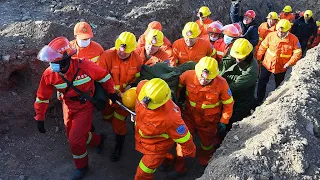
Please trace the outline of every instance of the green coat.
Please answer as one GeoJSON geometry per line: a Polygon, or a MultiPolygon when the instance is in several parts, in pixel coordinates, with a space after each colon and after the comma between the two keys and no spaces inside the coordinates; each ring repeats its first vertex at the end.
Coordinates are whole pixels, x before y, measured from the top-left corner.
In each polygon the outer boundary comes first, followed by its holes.
{"type": "Polygon", "coordinates": [[[252,60],[248,62],[250,64],[244,69],[242,69],[236,64],[236,60],[230,56],[226,56],[219,65],[219,74],[226,79],[228,83],[230,88],[235,102],[234,106],[233,115],[241,119],[247,116],[250,111],[256,104],[256,100],[254,96],[255,92],[256,83],[258,78],[258,65],[256,60],[254,59],[252,54],[247,57],[252,60]]]}

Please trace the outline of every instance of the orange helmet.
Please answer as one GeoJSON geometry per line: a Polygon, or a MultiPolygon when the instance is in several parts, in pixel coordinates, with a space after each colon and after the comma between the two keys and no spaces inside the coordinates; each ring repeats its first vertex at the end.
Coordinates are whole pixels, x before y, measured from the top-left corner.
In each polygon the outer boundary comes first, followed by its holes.
{"type": "Polygon", "coordinates": [[[86,22],[79,22],[75,25],[74,30],[74,36],[79,38],[80,39],[85,39],[92,38],[93,36],[93,34],[91,26],[86,22]]]}
{"type": "Polygon", "coordinates": [[[239,37],[241,35],[239,31],[236,27],[235,25],[231,24],[224,26],[223,29],[223,34],[228,36],[231,37],[239,37]]]}
{"type": "Polygon", "coordinates": [[[148,34],[150,30],[155,29],[161,31],[162,31],[162,26],[160,22],[156,21],[153,21],[148,24],[148,28],[147,29],[144,33],[146,36],[148,34]]]}
{"type": "Polygon", "coordinates": [[[53,62],[58,61],[71,56],[75,54],[77,50],[71,46],[70,47],[69,41],[68,39],[62,36],[61,36],[54,39],[47,45],[42,48],[38,54],[37,57],[39,60],[47,62],[53,62]]]}
{"type": "Polygon", "coordinates": [[[223,28],[223,27],[222,23],[218,21],[215,21],[210,24],[209,25],[207,31],[210,32],[215,33],[222,34],[223,28]]]}
{"type": "Polygon", "coordinates": [[[249,17],[253,19],[254,19],[256,15],[255,11],[251,10],[247,10],[245,14],[243,15],[249,17]]]}

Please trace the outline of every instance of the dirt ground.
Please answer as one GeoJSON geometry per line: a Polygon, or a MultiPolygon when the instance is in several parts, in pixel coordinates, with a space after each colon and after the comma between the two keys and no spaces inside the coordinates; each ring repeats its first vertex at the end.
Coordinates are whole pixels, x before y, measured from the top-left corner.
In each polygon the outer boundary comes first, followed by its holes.
{"type": "MultiPolygon", "coordinates": [[[[67,1],[57,0],[53,1],[45,0],[22,0],[16,1],[0,0],[0,106],[0,180],[19,179],[69,179],[74,169],[72,158],[62,124],[61,105],[54,97],[50,103],[45,124],[47,134],[41,134],[37,131],[34,116],[33,104],[40,77],[47,65],[36,60],[36,55],[40,48],[55,37],[63,35],[71,39],[73,38],[73,27],[79,20],[87,20],[94,28],[95,40],[103,45],[105,49],[112,47],[115,39],[122,31],[127,30],[134,32],[137,37],[142,34],[150,21],[157,20],[162,23],[165,35],[172,41],[181,37],[181,29],[186,22],[196,19],[196,9],[203,5],[208,5],[213,13],[213,19],[218,19],[226,24],[230,21],[228,11],[230,4],[229,0],[204,1],[174,0],[148,0],[144,1],[132,0],[109,1],[105,0],[81,0],[67,1]]],[[[128,123],[129,132],[126,139],[125,150],[122,160],[116,163],[112,163],[109,158],[114,146],[114,137],[111,126],[101,121],[100,114],[95,113],[94,123],[99,133],[106,133],[108,137],[105,150],[102,155],[95,154],[94,149],[90,151],[90,170],[86,179],[133,179],[135,171],[141,157],[134,149],[133,131],[130,123],[128,123]]],[[[262,21],[270,9],[278,11],[282,10],[283,2],[274,2],[270,7],[270,1],[255,1],[243,0],[243,9],[252,8],[258,12],[258,20],[262,21]]],[[[306,6],[313,10],[316,17],[319,17],[319,2],[302,0],[296,1],[286,1],[296,9],[306,6]]],[[[199,166],[195,159],[187,163],[190,167],[188,174],[183,179],[195,179],[203,174],[204,168],[199,166]]],[[[157,171],[155,175],[156,179],[166,179],[166,173],[157,171]]],[[[270,80],[268,88],[269,93],[274,88],[273,80],[270,80]]]]}

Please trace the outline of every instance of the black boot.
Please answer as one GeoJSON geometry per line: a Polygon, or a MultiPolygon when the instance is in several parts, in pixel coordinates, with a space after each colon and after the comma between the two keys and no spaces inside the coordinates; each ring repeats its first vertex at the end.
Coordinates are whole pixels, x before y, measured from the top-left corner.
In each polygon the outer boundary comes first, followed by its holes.
{"type": "Polygon", "coordinates": [[[72,180],[79,180],[83,178],[86,174],[88,170],[88,166],[85,167],[80,169],[77,169],[72,175],[72,180]]]}
{"type": "Polygon", "coordinates": [[[106,139],[106,135],[102,134],[100,136],[100,142],[98,146],[96,148],[96,152],[97,154],[101,154],[104,148],[104,143],[106,139]]]}
{"type": "Polygon", "coordinates": [[[120,160],[122,153],[123,146],[125,138],[125,135],[116,135],[116,145],[114,151],[111,156],[111,160],[112,162],[116,162],[120,160]]]}

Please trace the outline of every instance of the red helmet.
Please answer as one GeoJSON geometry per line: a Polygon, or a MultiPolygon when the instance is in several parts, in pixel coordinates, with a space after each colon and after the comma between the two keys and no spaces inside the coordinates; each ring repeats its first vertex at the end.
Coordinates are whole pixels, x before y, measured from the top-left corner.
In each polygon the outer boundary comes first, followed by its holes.
{"type": "Polygon", "coordinates": [[[231,37],[239,37],[241,35],[238,29],[232,24],[230,24],[223,27],[223,34],[228,36],[231,37]]]}
{"type": "Polygon", "coordinates": [[[75,54],[77,50],[71,46],[70,47],[69,41],[68,39],[62,36],[61,36],[54,39],[47,45],[42,48],[38,54],[37,57],[39,60],[47,62],[51,62],[58,61],[66,57],[67,57],[71,56],[75,54]]]}
{"type": "Polygon", "coordinates": [[[215,21],[210,24],[209,25],[207,31],[210,32],[215,33],[222,34],[223,28],[223,27],[222,23],[218,21],[215,21]]]}
{"type": "Polygon", "coordinates": [[[238,23],[233,23],[233,24],[238,30],[241,36],[242,33],[242,30],[240,24],[238,23]]]}
{"type": "Polygon", "coordinates": [[[254,19],[256,15],[255,11],[251,10],[247,10],[249,11],[245,11],[247,12],[243,15],[246,16],[247,16],[253,19],[254,19]]]}

